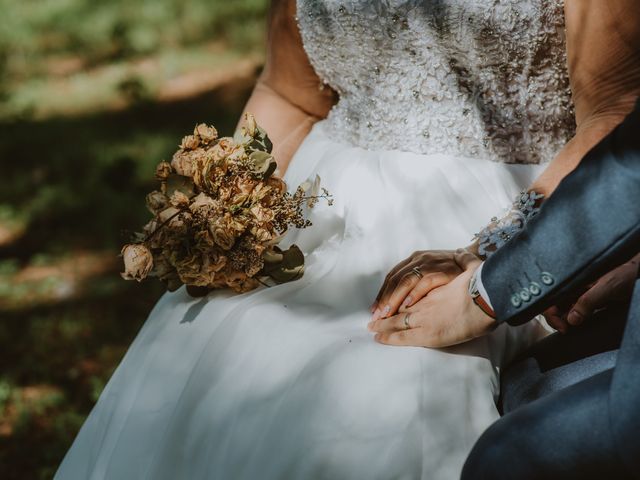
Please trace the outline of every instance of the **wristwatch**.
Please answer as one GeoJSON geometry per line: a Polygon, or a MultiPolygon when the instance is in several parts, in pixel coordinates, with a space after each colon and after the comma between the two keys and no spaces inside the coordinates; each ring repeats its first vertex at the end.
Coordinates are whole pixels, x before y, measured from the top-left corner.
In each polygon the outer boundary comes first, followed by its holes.
{"type": "Polygon", "coordinates": [[[470,280],[468,291],[474,302],[485,314],[494,319],[496,319],[496,315],[494,311],[484,298],[482,296],[478,288],[477,275],[478,277],[479,270],[476,270],[472,276],[470,280]]]}

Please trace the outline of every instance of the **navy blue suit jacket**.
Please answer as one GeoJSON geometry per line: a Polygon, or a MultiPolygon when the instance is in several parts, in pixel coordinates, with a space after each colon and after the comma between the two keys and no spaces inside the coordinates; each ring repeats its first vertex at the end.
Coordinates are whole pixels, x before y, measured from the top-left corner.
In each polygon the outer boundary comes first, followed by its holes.
{"type": "MultiPolygon", "coordinates": [[[[640,101],[634,111],[609,135],[586,155],[578,167],[565,178],[537,215],[523,231],[486,261],[482,271],[482,282],[488,293],[499,321],[516,325],[526,322],[550,306],[575,297],[589,283],[636,255],[640,250],[640,101]]],[[[640,470],[640,279],[636,284],[627,316],[623,339],[614,369],[608,399],[608,411],[601,413],[608,416],[613,439],[621,458],[634,471],[640,470]]]]}
{"type": "Polygon", "coordinates": [[[515,325],[524,323],[560,300],[577,293],[583,287],[632,257],[640,251],[640,101],[635,110],[618,128],[587,154],[578,167],[563,180],[555,192],[544,204],[540,212],[523,231],[486,261],[482,271],[482,280],[499,320],[515,325]]]}

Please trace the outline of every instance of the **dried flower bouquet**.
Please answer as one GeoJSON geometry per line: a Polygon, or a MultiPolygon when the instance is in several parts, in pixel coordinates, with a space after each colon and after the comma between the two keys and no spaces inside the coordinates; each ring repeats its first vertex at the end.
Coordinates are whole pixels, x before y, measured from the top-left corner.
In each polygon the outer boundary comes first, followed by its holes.
{"type": "Polygon", "coordinates": [[[313,207],[321,197],[333,203],[328,191],[319,188],[319,177],[298,187],[294,193],[289,193],[285,182],[275,174],[277,165],[271,153],[272,145],[266,133],[256,122],[252,115],[246,114],[245,125],[232,137],[219,138],[215,127],[204,124],[197,125],[192,135],[185,136],[171,163],[162,162],[157,166],[156,175],[161,187],[147,195],[146,203],[154,218],[135,237],[134,242],[124,246],[122,251],[125,267],[122,278],[140,281],[149,276],[158,277],[171,292],[185,283],[190,294],[200,296],[214,289],[229,288],[236,292],[247,292],[270,278],[278,284],[302,277],[305,256],[295,244],[283,251],[277,245],[290,227],[305,228],[312,224],[304,217],[304,207],[313,207]]]}

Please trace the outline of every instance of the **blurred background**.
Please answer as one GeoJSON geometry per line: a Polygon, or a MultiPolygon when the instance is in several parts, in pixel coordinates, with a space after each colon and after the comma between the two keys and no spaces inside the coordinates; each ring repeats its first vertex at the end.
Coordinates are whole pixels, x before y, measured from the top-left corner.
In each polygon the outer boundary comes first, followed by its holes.
{"type": "Polygon", "coordinates": [[[231,134],[264,59],[266,0],[0,0],[0,477],[5,480],[51,478],[82,423],[163,289],[154,282],[139,284],[121,280],[119,250],[130,234],[148,220],[143,196],[154,187],[153,172],[157,162],[171,157],[181,139],[198,122],[213,123],[224,134],[231,134]]]}

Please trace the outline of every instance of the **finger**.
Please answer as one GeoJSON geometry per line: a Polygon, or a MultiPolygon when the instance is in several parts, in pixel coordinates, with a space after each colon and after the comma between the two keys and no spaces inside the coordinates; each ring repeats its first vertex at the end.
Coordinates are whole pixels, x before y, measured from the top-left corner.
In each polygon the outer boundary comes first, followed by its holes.
{"type": "Polygon", "coordinates": [[[386,276],[384,281],[376,296],[374,304],[372,307],[373,308],[375,304],[376,308],[379,304],[379,300],[385,291],[389,282],[397,272],[409,263],[412,259],[412,257],[408,257],[408,258],[404,260],[398,264],[393,268],[392,268],[386,276]]]}
{"type": "Polygon", "coordinates": [[[543,314],[546,321],[549,325],[556,330],[562,333],[566,333],[569,328],[569,324],[562,318],[567,315],[567,310],[562,308],[558,306],[552,306],[547,309],[543,314]]]}
{"type": "Polygon", "coordinates": [[[408,312],[396,315],[371,321],[368,325],[368,330],[375,332],[387,332],[411,329],[417,327],[416,316],[412,316],[411,312],[408,312]]]}
{"type": "Polygon", "coordinates": [[[412,306],[427,295],[433,290],[450,282],[454,276],[443,273],[433,273],[425,276],[417,282],[411,291],[407,294],[400,306],[404,309],[412,306]]]}
{"type": "Polygon", "coordinates": [[[409,330],[391,332],[382,332],[375,335],[374,340],[382,344],[397,346],[420,346],[420,333],[421,329],[411,329],[409,330]]]}
{"type": "Polygon", "coordinates": [[[385,291],[378,301],[378,309],[380,312],[380,317],[387,317],[397,312],[397,306],[394,310],[389,302],[392,295],[396,290],[401,289],[405,292],[404,297],[411,290],[421,277],[419,277],[413,269],[418,268],[420,266],[413,263],[409,263],[402,269],[396,272],[387,284],[385,291]]]}
{"type": "Polygon", "coordinates": [[[562,333],[566,333],[569,329],[569,325],[565,318],[567,317],[552,315],[545,315],[545,318],[550,326],[556,330],[562,333]]]}
{"type": "Polygon", "coordinates": [[[408,272],[403,274],[399,282],[397,282],[394,289],[390,291],[388,297],[382,298],[380,304],[384,307],[382,312],[386,312],[383,316],[387,317],[396,314],[401,305],[406,300],[407,296],[425,277],[420,276],[412,269],[418,267],[414,267],[408,272]]]}
{"type": "Polygon", "coordinates": [[[455,251],[454,260],[462,270],[467,270],[476,264],[482,263],[481,261],[477,256],[470,252],[466,249],[459,249],[455,251]]]}
{"type": "Polygon", "coordinates": [[[385,290],[396,274],[412,261],[412,257],[409,257],[399,263],[390,270],[386,276],[384,281],[376,297],[376,301],[378,302],[385,290]]]}
{"type": "Polygon", "coordinates": [[[601,290],[597,284],[589,290],[578,299],[568,315],[567,320],[570,325],[576,326],[582,324],[587,319],[593,315],[594,311],[602,307],[606,302],[606,293],[601,290]]]}

